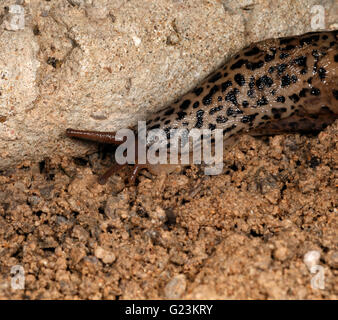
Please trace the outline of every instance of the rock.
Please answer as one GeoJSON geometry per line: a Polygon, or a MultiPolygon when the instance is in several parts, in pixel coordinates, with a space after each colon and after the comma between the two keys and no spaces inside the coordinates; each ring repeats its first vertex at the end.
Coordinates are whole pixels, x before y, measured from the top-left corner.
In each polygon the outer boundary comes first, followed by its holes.
{"type": "Polygon", "coordinates": [[[181,274],[174,276],[167,284],[164,289],[164,293],[166,298],[169,299],[178,299],[182,296],[186,289],[186,279],[185,275],[181,274]]]}
{"type": "Polygon", "coordinates": [[[284,261],[288,258],[288,248],[283,246],[276,248],[273,253],[274,256],[277,260],[284,261]]]}
{"type": "Polygon", "coordinates": [[[114,253],[103,248],[99,246],[95,249],[95,256],[103,262],[107,264],[110,264],[114,262],[116,258],[115,254],[114,253]]]}
{"type": "MultiPolygon", "coordinates": [[[[144,119],[146,114],[161,108],[189,90],[234,53],[252,42],[271,37],[303,33],[311,30],[312,6],[317,4],[315,0],[285,1],[217,1],[207,2],[162,0],[145,2],[136,0],[102,1],[71,0],[48,1],[30,0],[14,5],[12,0],[3,0],[0,10],[0,16],[4,16],[0,30],[0,169],[15,165],[24,160],[39,161],[44,158],[58,155],[77,156],[96,150],[95,144],[87,144],[66,138],[64,132],[67,127],[102,130],[114,130],[136,124],[137,120],[144,119]]],[[[326,28],[334,28],[335,16],[329,0],[324,3],[326,28]]]]}

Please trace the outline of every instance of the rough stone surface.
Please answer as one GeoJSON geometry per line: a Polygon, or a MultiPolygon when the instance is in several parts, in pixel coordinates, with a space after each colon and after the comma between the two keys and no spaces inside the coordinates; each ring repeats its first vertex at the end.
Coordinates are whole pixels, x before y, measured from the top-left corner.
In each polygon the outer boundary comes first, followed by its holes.
{"type": "MultiPolygon", "coordinates": [[[[13,5],[17,6],[15,0],[4,0],[0,9],[0,108],[0,168],[12,166],[26,160],[39,160],[57,155],[79,155],[96,150],[93,145],[71,141],[64,136],[65,128],[69,127],[105,130],[113,130],[135,124],[137,120],[144,119],[147,113],[161,108],[189,90],[231,55],[251,42],[270,37],[298,34],[310,31],[311,9],[317,0],[292,0],[192,1],[168,0],[150,1],[126,0],[110,1],[104,0],[72,1],[68,0],[46,1],[33,0],[20,2],[24,10],[25,28],[13,28],[13,5]]],[[[333,28],[337,21],[335,0],[321,2],[326,11],[325,28],[333,28]]]]}

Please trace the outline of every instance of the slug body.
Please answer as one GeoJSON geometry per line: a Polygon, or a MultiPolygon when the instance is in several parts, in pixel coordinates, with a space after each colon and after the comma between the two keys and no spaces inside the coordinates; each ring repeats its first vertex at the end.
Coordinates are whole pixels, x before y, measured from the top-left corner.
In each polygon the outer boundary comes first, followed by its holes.
{"type": "MultiPolygon", "coordinates": [[[[334,121],[338,116],[338,30],[325,32],[314,32],[298,36],[270,39],[255,43],[245,48],[207,78],[198,86],[171,105],[149,117],[146,122],[148,130],[160,128],[167,132],[171,129],[180,128],[190,130],[194,128],[215,130],[222,129],[224,141],[241,133],[247,133],[255,135],[297,131],[302,132],[321,130],[334,121]]],[[[67,129],[67,136],[107,143],[122,144],[121,140],[116,142],[114,132],[101,132],[67,129]]],[[[104,183],[117,167],[112,168],[101,178],[100,182],[104,183]]],[[[136,164],[133,174],[141,167],[136,164]]]]}

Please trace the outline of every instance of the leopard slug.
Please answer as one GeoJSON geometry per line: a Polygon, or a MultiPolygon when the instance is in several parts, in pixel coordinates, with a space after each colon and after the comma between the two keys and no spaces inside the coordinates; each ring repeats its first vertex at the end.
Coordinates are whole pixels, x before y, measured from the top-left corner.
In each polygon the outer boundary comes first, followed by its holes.
{"type": "MultiPolygon", "coordinates": [[[[330,31],[311,32],[303,35],[264,40],[253,44],[243,49],[226,63],[208,77],[199,85],[171,105],[155,113],[147,119],[146,123],[149,130],[160,128],[168,133],[170,129],[183,128],[190,130],[194,128],[215,130],[222,129],[224,141],[241,133],[257,134],[273,134],[283,132],[304,132],[323,129],[338,117],[338,30],[330,31]]],[[[115,132],[102,132],[67,129],[66,136],[106,143],[118,144],[122,141],[115,141],[115,132]]],[[[102,176],[99,182],[105,183],[108,177],[117,169],[116,164],[102,176]]],[[[140,168],[147,166],[135,164],[132,179],[140,168]]]]}

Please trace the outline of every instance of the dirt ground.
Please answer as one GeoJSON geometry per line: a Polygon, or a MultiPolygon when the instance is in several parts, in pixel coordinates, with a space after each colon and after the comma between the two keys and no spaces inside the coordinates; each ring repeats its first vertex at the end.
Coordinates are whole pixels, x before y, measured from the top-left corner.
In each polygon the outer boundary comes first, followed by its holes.
{"type": "Polygon", "coordinates": [[[135,186],[125,186],[127,169],[110,178],[108,183],[102,186],[97,183],[97,177],[106,170],[111,161],[107,149],[100,147],[99,152],[80,158],[55,158],[36,163],[26,162],[15,169],[0,172],[0,299],[168,299],[172,298],[193,299],[338,299],[337,199],[338,135],[338,121],[317,135],[292,134],[258,138],[245,135],[240,138],[239,143],[226,153],[224,174],[216,176],[204,176],[202,167],[190,166],[168,176],[153,176],[147,172],[142,172],[135,186]],[[324,289],[311,288],[311,280],[314,276],[304,262],[304,255],[311,250],[318,250],[321,255],[318,263],[324,270],[324,289]],[[23,267],[25,278],[24,289],[14,290],[11,286],[11,268],[17,264],[23,267]]]}

